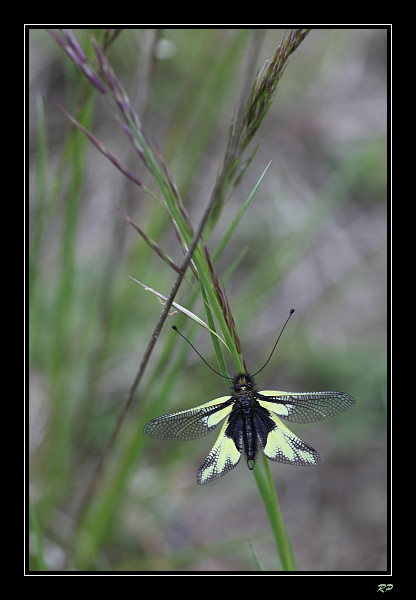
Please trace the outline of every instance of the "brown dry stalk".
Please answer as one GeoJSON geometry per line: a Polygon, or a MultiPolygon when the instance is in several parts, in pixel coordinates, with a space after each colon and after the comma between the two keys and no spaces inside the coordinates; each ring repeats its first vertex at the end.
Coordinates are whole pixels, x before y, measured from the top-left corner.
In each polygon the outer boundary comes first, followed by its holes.
{"type": "Polygon", "coordinates": [[[96,489],[108,457],[120,432],[126,416],[132,404],[135,393],[141,381],[151,355],[165,321],[192,257],[206,224],[216,199],[216,194],[213,193],[199,223],[192,241],[181,265],[180,270],[172,287],[169,295],[164,305],[163,309],[145,350],[137,372],[128,392],[116,423],[112,432],[99,458],[90,482],[85,491],[75,515],[67,543],[67,551],[65,561],[65,566],[69,558],[73,545],[76,532],[96,489]]]}

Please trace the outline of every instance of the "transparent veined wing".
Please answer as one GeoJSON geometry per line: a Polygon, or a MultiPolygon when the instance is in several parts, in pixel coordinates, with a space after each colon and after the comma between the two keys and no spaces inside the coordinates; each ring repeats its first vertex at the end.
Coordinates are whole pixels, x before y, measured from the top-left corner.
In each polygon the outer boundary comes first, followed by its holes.
{"type": "Polygon", "coordinates": [[[355,401],[353,397],[346,393],[334,391],[308,392],[295,393],[279,391],[266,390],[258,393],[258,401],[260,405],[281,417],[289,421],[303,423],[314,422],[328,418],[350,409],[355,405],[355,401]]]}
{"type": "Polygon", "coordinates": [[[296,465],[307,466],[313,466],[319,464],[321,460],[318,452],[288,429],[276,415],[265,407],[261,405],[254,410],[253,416],[259,445],[266,457],[274,461],[296,465]]]}
{"type": "Polygon", "coordinates": [[[153,419],[144,426],[143,433],[149,437],[163,439],[187,440],[196,439],[205,436],[223,420],[231,411],[233,402],[229,396],[224,396],[187,410],[180,411],[160,416],[153,419]]]}
{"type": "Polygon", "coordinates": [[[230,414],[225,422],[213,447],[198,471],[197,476],[197,482],[201,485],[209,482],[224,475],[234,468],[238,463],[241,457],[243,446],[243,425],[241,416],[239,412],[235,412],[230,414]]]}

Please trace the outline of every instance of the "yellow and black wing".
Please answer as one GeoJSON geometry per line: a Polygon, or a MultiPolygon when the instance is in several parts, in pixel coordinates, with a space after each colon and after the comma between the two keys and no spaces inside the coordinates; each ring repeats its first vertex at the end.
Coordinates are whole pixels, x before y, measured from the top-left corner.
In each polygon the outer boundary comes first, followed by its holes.
{"type": "Polygon", "coordinates": [[[229,395],[215,399],[204,404],[189,409],[163,415],[155,418],[146,423],[142,432],[147,436],[152,438],[167,439],[173,439],[181,441],[195,439],[205,436],[213,429],[231,412],[232,406],[232,401],[229,395]]]}
{"type": "Polygon", "coordinates": [[[260,405],[288,421],[303,423],[316,422],[334,416],[351,408],[355,405],[355,401],[353,397],[346,393],[334,391],[306,392],[294,393],[290,392],[266,390],[258,393],[257,398],[260,405]]]}
{"type": "Polygon", "coordinates": [[[319,464],[321,460],[318,452],[312,447],[290,431],[271,409],[267,405],[272,403],[258,400],[258,405],[253,412],[253,417],[259,445],[265,456],[271,460],[283,463],[304,466],[313,466],[319,464]]]}
{"type": "Polygon", "coordinates": [[[196,407],[160,416],[150,421],[144,426],[143,433],[149,437],[163,439],[190,440],[205,436],[225,418],[225,422],[213,447],[198,471],[197,476],[197,484],[204,484],[225,474],[235,467],[240,459],[243,446],[243,429],[239,412],[232,412],[234,401],[231,396],[225,396],[196,407]]]}
{"type": "Polygon", "coordinates": [[[349,395],[341,392],[326,391],[320,392],[292,393],[286,392],[265,390],[255,395],[259,406],[254,411],[254,420],[259,444],[264,454],[270,459],[275,461],[297,465],[312,466],[319,464],[321,460],[318,452],[288,429],[280,419],[280,417],[292,422],[313,422],[325,419],[347,410],[355,404],[355,400],[349,395]]]}
{"type": "Polygon", "coordinates": [[[213,447],[198,471],[197,476],[197,482],[201,485],[207,483],[224,475],[233,469],[238,463],[241,457],[243,446],[243,423],[240,411],[232,411],[227,418],[213,447]]]}

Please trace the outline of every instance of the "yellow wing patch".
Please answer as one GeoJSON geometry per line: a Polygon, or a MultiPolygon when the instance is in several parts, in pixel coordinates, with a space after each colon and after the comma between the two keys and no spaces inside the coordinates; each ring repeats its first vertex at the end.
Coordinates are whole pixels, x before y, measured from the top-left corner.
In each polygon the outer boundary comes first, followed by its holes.
{"type": "Polygon", "coordinates": [[[227,419],[224,424],[216,441],[210,452],[197,473],[197,480],[198,484],[204,484],[224,475],[234,468],[238,463],[241,457],[242,447],[242,434],[239,440],[235,441],[226,435],[226,431],[229,419],[227,419]]]}
{"type": "MultiPolygon", "coordinates": [[[[274,422],[274,427],[269,431],[265,440],[258,436],[259,444],[265,456],[274,461],[303,466],[315,466],[321,462],[320,457],[318,452],[288,429],[276,415],[270,412],[268,417],[274,422]]],[[[267,402],[260,401],[260,405],[267,405],[267,402]]]]}
{"type": "Polygon", "coordinates": [[[272,390],[265,390],[258,393],[258,401],[262,406],[289,421],[306,423],[319,421],[336,415],[350,409],[355,405],[355,401],[353,397],[346,393],[334,391],[308,392],[288,392],[272,390]]]}

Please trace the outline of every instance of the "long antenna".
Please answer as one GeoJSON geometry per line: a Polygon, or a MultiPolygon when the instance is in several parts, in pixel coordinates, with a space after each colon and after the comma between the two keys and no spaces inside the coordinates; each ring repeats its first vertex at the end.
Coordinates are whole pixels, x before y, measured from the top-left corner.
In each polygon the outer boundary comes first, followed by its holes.
{"type": "Polygon", "coordinates": [[[217,374],[224,378],[232,380],[232,378],[227,376],[225,376],[221,373],[215,370],[202,356],[189,340],[181,333],[179,331],[176,326],[172,326],[172,330],[173,329],[180,335],[184,338],[193,349],[209,368],[217,374]]]}
{"type": "Polygon", "coordinates": [[[290,309],[290,313],[284,325],[283,326],[281,331],[277,339],[271,352],[269,357],[264,365],[257,372],[252,375],[253,377],[263,370],[270,360],[278,343],[281,336],[290,318],[295,311],[294,307],[293,309],[290,309]]]}

